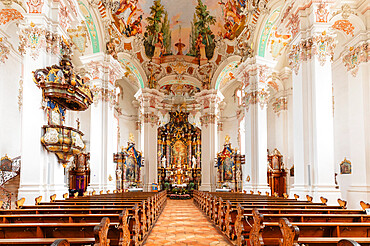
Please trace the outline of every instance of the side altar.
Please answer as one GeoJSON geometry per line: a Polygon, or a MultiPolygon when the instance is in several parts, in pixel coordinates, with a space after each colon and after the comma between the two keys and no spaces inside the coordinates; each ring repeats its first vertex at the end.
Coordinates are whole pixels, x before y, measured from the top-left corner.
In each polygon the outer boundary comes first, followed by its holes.
{"type": "Polygon", "coordinates": [[[200,159],[201,155],[201,130],[188,122],[189,112],[178,111],[174,112],[170,112],[170,122],[158,129],[158,181],[160,189],[169,189],[175,187],[186,188],[190,190],[199,188],[201,180],[201,163],[200,159]]]}
{"type": "Polygon", "coordinates": [[[220,189],[222,188],[226,190],[232,190],[238,192],[242,192],[242,165],[245,164],[245,155],[242,155],[237,152],[237,149],[231,149],[230,136],[225,136],[225,142],[223,150],[217,154],[216,164],[217,170],[217,188],[220,189]]]}
{"type": "Polygon", "coordinates": [[[142,157],[142,153],[136,149],[133,134],[130,135],[127,148],[122,147],[120,152],[113,155],[114,163],[116,163],[116,189],[125,191],[129,189],[138,188],[142,188],[141,170],[142,166],[143,159],[142,157]]]}

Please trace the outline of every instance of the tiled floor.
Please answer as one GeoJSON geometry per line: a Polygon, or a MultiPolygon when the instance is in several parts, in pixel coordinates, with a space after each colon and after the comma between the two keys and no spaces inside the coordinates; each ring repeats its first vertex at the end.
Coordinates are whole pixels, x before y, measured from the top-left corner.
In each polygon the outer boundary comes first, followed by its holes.
{"type": "Polygon", "coordinates": [[[175,246],[200,245],[198,246],[213,245],[223,246],[230,245],[226,239],[218,232],[202,213],[194,204],[192,200],[172,200],[168,199],[167,204],[164,210],[150,234],[146,242],[145,246],[158,246],[162,245],[175,246]]]}

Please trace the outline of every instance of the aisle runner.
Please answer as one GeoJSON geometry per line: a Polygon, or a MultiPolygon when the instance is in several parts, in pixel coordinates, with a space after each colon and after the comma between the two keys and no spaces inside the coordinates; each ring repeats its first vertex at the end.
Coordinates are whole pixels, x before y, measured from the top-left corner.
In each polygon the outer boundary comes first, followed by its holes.
{"type": "Polygon", "coordinates": [[[186,245],[197,245],[201,246],[210,245],[221,245],[225,246],[230,245],[227,241],[212,225],[194,204],[192,200],[172,200],[168,199],[167,204],[163,212],[160,216],[148,238],[145,246],[152,246],[169,245],[173,246],[186,245]]]}

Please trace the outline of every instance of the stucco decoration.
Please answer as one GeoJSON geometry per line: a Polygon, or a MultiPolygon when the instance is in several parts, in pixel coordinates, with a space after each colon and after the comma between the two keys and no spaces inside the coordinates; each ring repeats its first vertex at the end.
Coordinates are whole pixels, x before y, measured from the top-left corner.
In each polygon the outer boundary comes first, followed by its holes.
{"type": "Polygon", "coordinates": [[[350,71],[355,78],[357,74],[359,69],[359,64],[368,62],[368,56],[370,48],[369,49],[369,44],[368,42],[364,42],[354,47],[350,47],[348,51],[344,53],[343,57],[342,55],[342,60],[344,64],[347,69],[347,71],[350,71]]]}
{"type": "Polygon", "coordinates": [[[249,111],[249,106],[255,104],[259,104],[261,109],[264,109],[265,105],[269,104],[268,103],[269,96],[269,92],[262,88],[262,89],[246,93],[243,101],[244,103],[244,105],[247,111],[249,111]]]}
{"type": "Polygon", "coordinates": [[[31,23],[30,26],[23,29],[21,29],[21,32],[19,36],[20,39],[19,50],[22,55],[26,53],[26,50],[29,50],[30,54],[31,57],[35,60],[37,59],[39,55],[40,49],[46,47],[46,33],[45,29],[35,26],[35,24],[31,23]]]}
{"type": "Polygon", "coordinates": [[[91,14],[89,10],[86,6],[82,1],[78,1],[79,6],[82,13],[85,19],[85,22],[89,32],[91,41],[92,42],[93,52],[94,53],[96,53],[100,51],[100,47],[99,43],[98,34],[94,21],[91,14]]]}
{"type": "Polygon", "coordinates": [[[328,6],[325,2],[321,2],[318,6],[316,11],[315,14],[316,18],[316,22],[322,23],[326,23],[328,22],[328,18],[329,12],[327,8],[328,6]]]}
{"type": "Polygon", "coordinates": [[[75,29],[68,29],[67,31],[73,43],[78,50],[83,55],[87,46],[87,29],[85,25],[82,26],[79,26],[75,29]]]}
{"type": "Polygon", "coordinates": [[[9,47],[5,44],[6,38],[0,37],[0,63],[5,63],[6,59],[8,59],[8,54],[9,56],[10,51],[9,47]]]}
{"type": "Polygon", "coordinates": [[[274,103],[273,101],[272,107],[275,114],[276,112],[277,116],[279,116],[281,111],[287,110],[287,98],[285,97],[279,97],[281,98],[276,98],[274,103]]]}
{"type": "Polygon", "coordinates": [[[27,4],[29,8],[29,13],[40,13],[42,12],[42,8],[44,4],[43,0],[29,0],[27,3],[27,4]]]}
{"type": "Polygon", "coordinates": [[[1,10],[0,11],[0,25],[3,25],[11,21],[21,19],[21,20],[25,18],[23,16],[18,10],[14,9],[3,9],[1,10]]]}
{"type": "Polygon", "coordinates": [[[312,37],[308,38],[309,39],[302,40],[297,44],[291,46],[289,54],[289,63],[295,73],[297,74],[300,66],[300,62],[310,60],[312,56],[316,56],[321,66],[323,66],[327,60],[328,56],[332,62],[332,59],[334,54],[334,50],[336,45],[336,41],[333,35],[329,34],[325,31],[320,34],[317,34],[312,37]]]}
{"type": "Polygon", "coordinates": [[[355,28],[352,24],[352,23],[347,20],[337,20],[332,26],[333,29],[339,30],[343,31],[346,35],[351,35],[353,38],[354,34],[354,30],[355,28]]]}

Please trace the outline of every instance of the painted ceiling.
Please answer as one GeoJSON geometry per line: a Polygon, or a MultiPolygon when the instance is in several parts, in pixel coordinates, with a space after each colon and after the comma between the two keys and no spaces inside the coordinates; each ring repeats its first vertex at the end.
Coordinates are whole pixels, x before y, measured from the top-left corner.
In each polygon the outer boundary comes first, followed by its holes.
{"type": "MultiPolygon", "coordinates": [[[[175,51],[175,45],[181,37],[182,42],[186,45],[184,53],[187,53],[189,46],[189,37],[191,30],[191,22],[193,18],[195,12],[195,8],[197,4],[198,0],[162,0],[161,2],[165,9],[168,13],[170,24],[170,29],[172,33],[172,50],[175,51]]],[[[216,17],[216,24],[211,26],[211,30],[216,34],[225,32],[223,25],[222,15],[223,9],[221,4],[219,0],[203,0],[204,3],[212,16],[216,17]]],[[[143,12],[143,26],[145,27],[147,24],[146,19],[149,15],[150,11],[150,8],[153,4],[153,0],[139,0],[139,5],[143,12]]]]}

